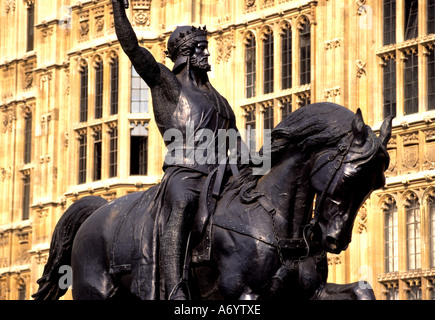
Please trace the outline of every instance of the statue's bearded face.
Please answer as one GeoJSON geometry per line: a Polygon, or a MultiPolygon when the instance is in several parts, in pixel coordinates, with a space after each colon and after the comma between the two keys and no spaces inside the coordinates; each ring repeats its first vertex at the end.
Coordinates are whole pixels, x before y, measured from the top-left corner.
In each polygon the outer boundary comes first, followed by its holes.
{"type": "Polygon", "coordinates": [[[195,68],[199,68],[201,70],[209,71],[211,70],[211,66],[208,61],[208,56],[209,58],[210,54],[208,50],[208,43],[206,39],[204,38],[197,42],[194,48],[194,50],[193,55],[192,55],[190,60],[191,64],[191,66],[195,68]]]}

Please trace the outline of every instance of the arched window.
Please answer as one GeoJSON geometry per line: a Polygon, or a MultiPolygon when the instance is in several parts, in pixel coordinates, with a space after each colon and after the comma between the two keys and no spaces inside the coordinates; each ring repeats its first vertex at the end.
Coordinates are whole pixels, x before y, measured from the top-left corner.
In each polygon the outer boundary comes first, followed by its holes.
{"type": "Polygon", "coordinates": [[[85,65],[82,65],[80,73],[80,122],[86,122],[87,120],[88,108],[88,67],[85,63],[85,65]]]}
{"type": "Polygon", "coordinates": [[[427,34],[431,34],[435,33],[435,0],[426,0],[427,2],[427,34]]]}
{"type": "Polygon", "coordinates": [[[427,63],[427,76],[428,80],[427,89],[427,102],[428,100],[427,109],[430,110],[434,110],[435,108],[435,51],[433,47],[432,48],[428,50],[427,63]]]}
{"type": "Polygon", "coordinates": [[[79,157],[78,180],[78,184],[81,184],[86,183],[87,169],[87,135],[86,133],[82,133],[79,138],[79,157]]]}
{"type": "Polygon", "coordinates": [[[300,85],[307,84],[311,82],[311,43],[310,24],[307,19],[300,30],[299,39],[299,46],[300,54],[299,58],[300,66],[300,85]]]}
{"type": "Polygon", "coordinates": [[[97,119],[102,118],[103,110],[103,65],[102,61],[101,61],[97,63],[95,71],[95,119],[97,119]]]}
{"type": "Polygon", "coordinates": [[[34,30],[35,10],[35,5],[33,4],[29,4],[27,10],[27,42],[26,51],[28,52],[33,50],[34,48],[34,30]]]}
{"type": "Polygon", "coordinates": [[[395,201],[390,197],[383,207],[384,219],[384,232],[385,254],[385,272],[391,272],[398,271],[398,252],[399,248],[398,243],[398,214],[397,207],[395,201]]]}
{"type": "Polygon", "coordinates": [[[93,163],[94,161],[93,174],[93,180],[96,181],[101,180],[102,176],[102,133],[101,129],[99,129],[94,131],[94,144],[93,148],[94,152],[93,163]]]}
{"type": "Polygon", "coordinates": [[[405,55],[404,72],[404,114],[406,115],[416,113],[418,112],[419,97],[418,90],[419,85],[418,62],[418,57],[417,48],[415,48],[405,55]]]}
{"type": "Polygon", "coordinates": [[[287,89],[292,87],[292,32],[289,25],[282,30],[281,39],[281,85],[283,90],[287,89]]]}
{"type": "Polygon", "coordinates": [[[30,215],[30,209],[31,183],[31,178],[29,174],[25,174],[23,178],[23,182],[22,205],[22,220],[28,220],[30,215]]]}
{"type": "Polygon", "coordinates": [[[132,74],[131,79],[132,83],[131,88],[131,113],[147,113],[149,105],[149,88],[145,82],[135,70],[133,65],[131,68],[132,74]]]}
{"type": "Polygon", "coordinates": [[[404,39],[407,40],[415,38],[418,36],[418,1],[416,0],[405,0],[405,30],[404,39]]]}
{"type": "Polygon", "coordinates": [[[32,137],[32,114],[30,113],[26,115],[25,120],[25,126],[24,147],[24,163],[27,164],[31,162],[31,157],[32,137]]]}
{"type": "Polygon", "coordinates": [[[391,115],[395,117],[397,112],[396,109],[396,67],[396,63],[395,59],[391,58],[384,60],[383,69],[383,114],[385,118],[391,115]]]}
{"type": "Polygon", "coordinates": [[[270,29],[264,34],[263,45],[263,94],[273,93],[274,81],[274,44],[273,33],[270,29]]]}
{"type": "Polygon", "coordinates": [[[246,39],[245,48],[245,86],[246,98],[253,98],[256,94],[255,90],[256,82],[256,43],[255,38],[251,35],[246,39]]]}
{"type": "Polygon", "coordinates": [[[140,124],[131,123],[131,127],[130,154],[130,175],[148,175],[148,136],[149,132],[148,127],[148,123],[140,124]]]}
{"type": "Polygon", "coordinates": [[[384,0],[383,3],[383,45],[388,45],[396,42],[396,0],[384,0]]]}
{"type": "Polygon", "coordinates": [[[421,256],[420,233],[420,207],[417,199],[415,195],[411,194],[408,201],[405,211],[406,219],[407,241],[407,256],[408,268],[409,270],[420,269],[421,267],[421,256]]]}
{"type": "Polygon", "coordinates": [[[117,163],[118,151],[118,129],[119,128],[115,127],[111,129],[110,134],[110,140],[109,161],[109,176],[110,178],[118,176],[117,175],[117,167],[118,161],[117,163]]]}
{"type": "Polygon", "coordinates": [[[435,266],[435,195],[433,195],[429,198],[428,205],[429,218],[430,226],[430,264],[433,269],[435,266]]]}
{"type": "Polygon", "coordinates": [[[119,61],[118,57],[114,57],[111,61],[110,68],[110,113],[111,115],[119,113],[118,112],[118,97],[119,75],[119,61]]]}

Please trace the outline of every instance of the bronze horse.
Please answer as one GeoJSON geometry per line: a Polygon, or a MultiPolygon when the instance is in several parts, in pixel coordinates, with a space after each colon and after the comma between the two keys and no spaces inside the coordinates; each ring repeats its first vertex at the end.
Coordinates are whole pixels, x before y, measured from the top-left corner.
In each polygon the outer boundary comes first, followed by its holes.
{"type": "MultiPolygon", "coordinates": [[[[368,283],[362,286],[357,283],[342,285],[327,283],[327,263],[326,252],[337,253],[348,248],[355,218],[360,207],[373,190],[380,188],[385,184],[384,172],[390,163],[386,147],[391,135],[391,118],[385,119],[378,138],[363,121],[360,110],[356,114],[341,106],[330,103],[317,103],[295,110],[272,131],[270,171],[262,176],[252,174],[253,166],[245,167],[237,179],[231,177],[216,204],[216,209],[206,228],[193,228],[201,231],[192,232],[190,243],[192,248],[203,242],[203,237],[209,237],[210,257],[202,262],[194,261],[190,263],[188,282],[193,299],[376,299],[368,283]]],[[[157,190],[158,186],[148,190],[127,195],[110,202],[98,197],[86,197],[74,203],[63,215],[56,226],[43,276],[38,281],[40,290],[32,296],[36,299],[57,299],[67,291],[58,285],[61,275],[58,268],[63,265],[71,265],[73,274],[73,299],[103,299],[120,298],[165,299],[169,294],[162,292],[160,281],[144,281],[138,285],[134,277],[137,267],[132,258],[136,251],[147,253],[152,250],[157,258],[155,239],[144,232],[140,248],[134,242],[135,220],[128,217],[139,216],[149,225],[156,225],[156,216],[147,213],[147,207],[157,190]],[[141,296],[141,290],[148,291],[151,286],[155,287],[154,294],[141,296]]],[[[143,267],[159,274],[158,258],[143,267]]]]}

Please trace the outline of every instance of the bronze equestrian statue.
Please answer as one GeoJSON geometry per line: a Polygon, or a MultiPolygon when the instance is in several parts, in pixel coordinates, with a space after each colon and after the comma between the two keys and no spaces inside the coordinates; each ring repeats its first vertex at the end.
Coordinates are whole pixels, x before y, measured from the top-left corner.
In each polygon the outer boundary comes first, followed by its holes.
{"type": "MultiPolygon", "coordinates": [[[[218,133],[223,130],[237,131],[234,114],[226,99],[211,86],[207,74],[210,69],[206,28],[177,27],[168,40],[168,55],[174,63],[173,71],[156,61],[148,51],[140,46],[125,13],[125,1],[113,0],[116,33],[123,49],[138,73],[151,89],[155,119],[162,136],[175,129],[183,134],[179,142],[165,139],[166,145],[172,147],[165,160],[162,183],[145,191],[127,195],[110,202],[98,197],[86,197],[75,202],[63,215],[55,228],[48,258],[35,299],[58,299],[67,290],[58,286],[61,265],[71,265],[73,272],[73,299],[110,299],[114,298],[175,299],[374,299],[373,291],[368,286],[327,284],[326,252],[338,253],[348,247],[354,220],[359,208],[372,191],[383,186],[385,182],[384,172],[390,163],[386,145],[391,135],[391,119],[385,119],[379,138],[364,124],[360,111],[355,114],[343,107],[329,103],[318,103],[301,108],[282,121],[272,132],[271,170],[263,176],[253,175],[254,164],[242,167],[221,159],[228,149],[219,145],[218,133]],[[187,143],[190,134],[197,135],[205,128],[213,133],[209,143],[215,151],[210,162],[200,163],[192,153],[203,147],[201,139],[194,139],[193,146],[187,143]],[[316,205],[313,213],[313,199],[316,194],[316,205]],[[174,163],[172,151],[178,155],[174,163]]],[[[240,161],[242,145],[241,141],[233,152],[240,161]]]]}
{"type": "Polygon", "coordinates": [[[112,0],[116,34],[124,51],[130,59],[137,72],[150,88],[153,100],[153,109],[156,123],[163,137],[168,130],[177,130],[182,133],[182,140],[175,148],[175,152],[180,151],[182,156],[172,163],[165,160],[162,187],[165,191],[165,201],[170,208],[166,225],[161,238],[161,245],[165,250],[160,250],[165,281],[169,299],[187,299],[187,288],[181,280],[184,264],[186,247],[192,219],[197,209],[200,190],[208,174],[219,165],[218,156],[227,150],[219,150],[218,139],[219,131],[231,129],[237,131],[234,112],[225,98],[218,93],[210,83],[207,74],[211,67],[208,61],[209,55],[206,29],[189,26],[177,27],[168,40],[167,55],[174,63],[172,71],[159,62],[144,48],[139,46],[136,36],[126,15],[124,7],[120,0],[112,0]],[[193,149],[187,145],[187,141],[200,133],[204,128],[213,131],[213,141],[208,142],[214,146],[215,158],[199,164],[193,152],[199,148],[200,139],[196,139],[193,149]]]}

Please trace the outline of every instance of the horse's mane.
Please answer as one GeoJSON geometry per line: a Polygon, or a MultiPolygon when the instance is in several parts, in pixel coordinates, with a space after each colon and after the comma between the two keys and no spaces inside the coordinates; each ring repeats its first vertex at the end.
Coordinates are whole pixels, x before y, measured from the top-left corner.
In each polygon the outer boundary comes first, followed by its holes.
{"type": "MultiPolygon", "coordinates": [[[[315,151],[337,143],[351,130],[351,124],[355,114],[349,110],[339,105],[331,103],[316,103],[300,108],[292,113],[272,130],[271,139],[271,166],[273,167],[281,157],[284,151],[291,146],[295,146],[304,153],[315,151]]],[[[226,186],[225,191],[236,190],[239,195],[242,202],[247,203],[251,203],[263,194],[254,190],[261,176],[252,174],[255,166],[251,161],[250,165],[241,170],[239,177],[226,186]]],[[[259,152],[261,156],[263,152],[263,147],[259,152]]]]}

